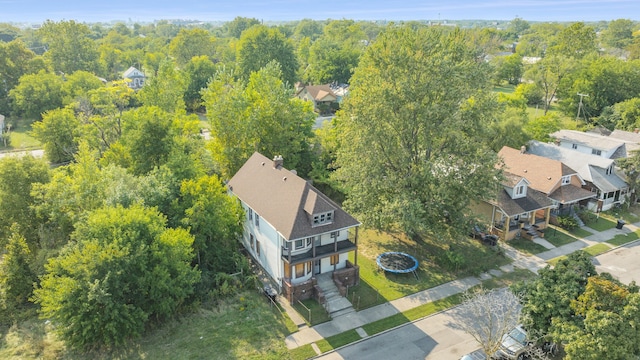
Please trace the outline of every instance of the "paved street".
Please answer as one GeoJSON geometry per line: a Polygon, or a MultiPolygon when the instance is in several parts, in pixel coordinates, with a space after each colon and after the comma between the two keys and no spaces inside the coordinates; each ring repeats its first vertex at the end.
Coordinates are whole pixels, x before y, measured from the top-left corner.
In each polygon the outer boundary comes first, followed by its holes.
{"type": "Polygon", "coordinates": [[[339,349],[339,350],[317,358],[322,360],[353,359],[383,360],[392,359],[426,359],[455,360],[479,347],[472,337],[462,331],[457,329],[451,315],[455,312],[455,308],[441,313],[428,317],[376,336],[369,337],[361,341],[339,349]]]}
{"type": "Polygon", "coordinates": [[[598,272],[608,272],[625,284],[629,284],[633,280],[640,284],[640,262],[637,260],[640,259],[640,241],[636,241],[604,254],[597,256],[595,259],[596,268],[598,272]]]}

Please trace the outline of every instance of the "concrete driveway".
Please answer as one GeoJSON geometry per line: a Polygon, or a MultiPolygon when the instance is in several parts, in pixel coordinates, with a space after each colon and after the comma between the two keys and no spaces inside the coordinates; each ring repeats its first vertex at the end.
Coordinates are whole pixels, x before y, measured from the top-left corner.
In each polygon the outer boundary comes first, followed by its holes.
{"type": "Polygon", "coordinates": [[[370,337],[342,348],[336,351],[317,358],[322,360],[353,359],[382,360],[399,359],[426,359],[457,360],[462,356],[480,347],[471,336],[456,328],[453,316],[455,308],[405,325],[376,336],[370,337]]]}
{"type": "Polygon", "coordinates": [[[608,272],[623,283],[628,284],[634,280],[638,283],[640,283],[640,262],[637,260],[640,259],[640,241],[636,241],[601,255],[595,257],[594,262],[598,273],[604,272],[608,272]]]}

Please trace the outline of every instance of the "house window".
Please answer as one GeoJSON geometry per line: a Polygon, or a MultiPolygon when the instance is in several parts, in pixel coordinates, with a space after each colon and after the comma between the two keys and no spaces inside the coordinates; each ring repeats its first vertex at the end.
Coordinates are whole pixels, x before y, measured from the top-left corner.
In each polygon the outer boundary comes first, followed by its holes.
{"type": "Polygon", "coordinates": [[[562,185],[566,185],[570,184],[571,180],[571,176],[570,175],[568,176],[563,176],[562,179],[562,185]]]}
{"type": "Polygon", "coordinates": [[[323,213],[315,215],[314,214],[313,221],[313,225],[315,226],[330,223],[332,222],[333,213],[332,211],[330,212],[323,213]]]}
{"type": "Polygon", "coordinates": [[[299,264],[296,264],[295,267],[296,278],[300,278],[304,276],[305,274],[305,264],[303,263],[299,264]]]}
{"type": "Polygon", "coordinates": [[[576,144],[572,144],[572,149],[577,149],[578,147],[578,145],[576,144]]]}
{"type": "Polygon", "coordinates": [[[253,219],[253,211],[250,207],[248,210],[248,219],[251,220],[253,219]]]}
{"type": "Polygon", "coordinates": [[[261,254],[260,243],[258,239],[256,239],[256,252],[259,257],[261,254]]]}
{"type": "Polygon", "coordinates": [[[310,261],[309,260],[306,264],[306,273],[309,274],[312,270],[312,262],[310,261]]]}
{"type": "Polygon", "coordinates": [[[338,264],[339,262],[339,254],[335,254],[337,255],[332,255],[330,259],[330,264],[333,265],[338,264]]]}
{"type": "Polygon", "coordinates": [[[283,241],[283,249],[285,250],[289,250],[290,246],[289,242],[287,241],[283,241]]]}
{"type": "Polygon", "coordinates": [[[300,249],[304,247],[304,240],[300,239],[302,240],[296,240],[295,243],[295,250],[300,249]]]}
{"type": "Polygon", "coordinates": [[[524,190],[525,186],[523,185],[519,185],[521,186],[516,187],[516,195],[522,195],[524,194],[524,190]]]}
{"type": "Polygon", "coordinates": [[[340,234],[340,231],[333,231],[335,232],[331,232],[330,236],[332,237],[330,238],[338,238],[340,234]]]}
{"type": "Polygon", "coordinates": [[[310,237],[306,239],[306,245],[307,247],[311,246],[313,239],[313,237],[310,237]]]}
{"type": "Polygon", "coordinates": [[[259,220],[260,218],[258,214],[256,212],[255,217],[255,226],[258,227],[259,227],[259,220]]]}
{"type": "Polygon", "coordinates": [[[600,156],[601,154],[601,150],[593,149],[592,150],[592,154],[600,156]]]}
{"type": "Polygon", "coordinates": [[[254,235],[252,234],[250,234],[250,246],[252,250],[253,250],[255,246],[254,245],[254,235]]]}
{"type": "Polygon", "coordinates": [[[612,174],[612,166],[611,166],[607,168],[606,171],[606,175],[608,175],[612,174]]]}

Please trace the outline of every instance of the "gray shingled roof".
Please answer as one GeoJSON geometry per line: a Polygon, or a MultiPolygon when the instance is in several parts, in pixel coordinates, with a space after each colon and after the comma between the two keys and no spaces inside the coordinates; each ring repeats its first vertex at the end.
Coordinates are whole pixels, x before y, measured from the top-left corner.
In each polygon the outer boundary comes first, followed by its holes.
{"type": "Polygon", "coordinates": [[[615,150],[616,155],[612,156],[613,158],[618,157],[626,157],[625,143],[621,140],[601,135],[573,130],[565,130],[563,129],[549,135],[559,140],[584,145],[598,150],[609,151],[615,150]]]}
{"type": "Polygon", "coordinates": [[[504,189],[500,189],[496,200],[496,204],[506,215],[511,216],[547,208],[552,206],[552,201],[543,193],[528,187],[527,192],[527,196],[519,199],[512,199],[508,193],[504,189]]]}
{"type": "Polygon", "coordinates": [[[615,162],[613,159],[609,159],[594,155],[587,154],[574,150],[561,147],[556,145],[543,143],[533,140],[529,142],[529,152],[536,155],[545,157],[559,161],[578,171],[579,174],[583,179],[592,183],[602,191],[607,192],[616,191],[628,187],[627,183],[614,172],[608,175],[606,173],[606,169],[613,166],[615,162]]]}
{"type": "Polygon", "coordinates": [[[229,190],[258,214],[262,219],[270,224],[287,240],[299,239],[360,225],[358,221],[343,210],[334,202],[306,181],[282,166],[274,167],[274,161],[256,152],[247,161],[228,183],[229,190]],[[333,223],[313,227],[313,214],[334,210],[333,223]]]}

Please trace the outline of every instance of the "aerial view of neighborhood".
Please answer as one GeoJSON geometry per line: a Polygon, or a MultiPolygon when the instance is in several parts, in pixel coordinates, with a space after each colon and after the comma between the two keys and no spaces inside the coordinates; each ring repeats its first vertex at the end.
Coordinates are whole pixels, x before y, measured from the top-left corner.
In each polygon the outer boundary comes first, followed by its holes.
{"type": "Polygon", "coordinates": [[[514,2],[461,0],[450,4],[414,0],[311,3],[297,1],[183,2],[152,1],[97,3],[0,0],[0,359],[33,360],[233,359],[280,360],[630,360],[640,357],[640,2],[572,0],[514,2]]]}

